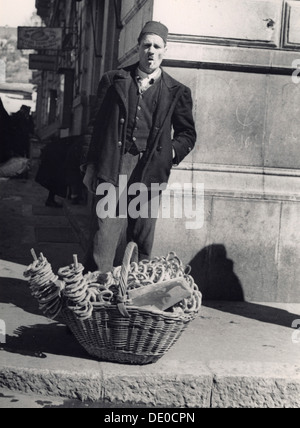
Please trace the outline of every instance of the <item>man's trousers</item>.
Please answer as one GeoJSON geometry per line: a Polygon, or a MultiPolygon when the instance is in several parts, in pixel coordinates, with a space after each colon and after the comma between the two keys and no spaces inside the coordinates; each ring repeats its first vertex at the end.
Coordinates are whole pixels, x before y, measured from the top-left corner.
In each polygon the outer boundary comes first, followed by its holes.
{"type": "MultiPolygon", "coordinates": [[[[139,260],[150,259],[153,245],[154,237],[159,205],[159,200],[151,201],[151,193],[147,191],[147,207],[145,208],[148,212],[146,218],[139,217],[133,218],[128,211],[126,206],[127,214],[125,218],[119,216],[120,212],[124,212],[124,207],[116,206],[115,215],[110,217],[102,218],[97,215],[97,205],[104,196],[98,196],[95,200],[93,208],[93,219],[91,227],[91,234],[90,243],[86,257],[85,268],[90,271],[98,270],[102,272],[107,272],[111,270],[113,266],[121,266],[125,250],[127,243],[132,241],[137,244],[139,253],[139,260]]],[[[128,189],[132,183],[137,183],[139,175],[139,165],[140,155],[134,155],[125,153],[122,171],[121,175],[128,177],[128,189]]],[[[132,200],[132,196],[127,195],[128,204],[132,200]]],[[[116,187],[116,193],[118,193],[118,188],[116,187]]]]}

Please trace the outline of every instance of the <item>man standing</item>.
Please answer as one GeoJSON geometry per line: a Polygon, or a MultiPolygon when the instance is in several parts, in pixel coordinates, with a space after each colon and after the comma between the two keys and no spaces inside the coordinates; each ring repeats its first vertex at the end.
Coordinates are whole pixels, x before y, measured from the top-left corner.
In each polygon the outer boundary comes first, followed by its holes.
{"type": "MultiPolygon", "coordinates": [[[[91,192],[96,193],[97,186],[104,182],[118,187],[120,175],[126,176],[129,184],[141,183],[149,189],[153,183],[160,184],[167,183],[173,164],[178,165],[193,148],[196,140],[196,134],[193,117],[191,92],[189,88],[175,80],[160,67],[166,53],[168,30],[163,24],[151,20],[143,28],[138,39],[139,45],[139,62],[126,68],[105,73],[100,82],[98,90],[98,112],[95,119],[93,135],[86,159],[84,183],[91,192]]],[[[97,218],[97,230],[94,236],[89,258],[86,262],[86,268],[91,270],[96,268],[104,272],[111,270],[112,266],[121,265],[124,247],[127,242],[134,241],[138,246],[140,259],[150,259],[153,244],[156,218],[150,215],[146,218],[116,215],[116,218],[97,218]]]]}

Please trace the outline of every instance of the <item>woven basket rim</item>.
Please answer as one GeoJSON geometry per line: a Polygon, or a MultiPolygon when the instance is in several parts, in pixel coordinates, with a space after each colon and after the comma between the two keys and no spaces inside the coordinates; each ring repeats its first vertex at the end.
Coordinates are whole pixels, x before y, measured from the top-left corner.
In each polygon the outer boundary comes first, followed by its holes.
{"type": "MultiPolygon", "coordinates": [[[[169,319],[175,321],[190,321],[196,318],[199,312],[199,311],[195,312],[185,313],[175,313],[159,310],[161,309],[148,309],[141,307],[130,305],[126,305],[126,309],[130,316],[133,312],[134,313],[138,312],[146,316],[160,317],[164,319],[169,319]]],[[[106,310],[115,310],[119,311],[117,304],[104,304],[100,306],[93,306],[93,313],[96,312],[106,310]]],[[[73,312],[71,308],[65,303],[67,299],[63,299],[63,308],[73,312]]],[[[121,313],[120,316],[121,318],[121,313]]]]}

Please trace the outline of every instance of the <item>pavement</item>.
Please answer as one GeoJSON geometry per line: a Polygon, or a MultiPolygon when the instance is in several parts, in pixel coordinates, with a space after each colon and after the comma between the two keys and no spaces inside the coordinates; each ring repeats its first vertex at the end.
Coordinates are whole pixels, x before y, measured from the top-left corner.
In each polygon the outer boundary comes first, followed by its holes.
{"type": "Polygon", "coordinates": [[[5,330],[5,337],[0,338],[0,362],[0,407],[106,407],[199,408],[277,408],[300,407],[300,304],[288,303],[204,301],[199,315],[188,327],[174,346],[156,363],[142,366],[128,365],[98,361],[87,354],[63,323],[47,319],[39,310],[36,302],[30,293],[22,273],[32,261],[30,251],[33,247],[37,253],[42,252],[52,265],[54,271],[71,263],[73,254],[77,253],[79,261],[83,258],[89,225],[88,209],[84,206],[71,204],[65,199],[63,209],[47,208],[44,204],[48,192],[34,181],[40,148],[36,145],[33,156],[32,169],[27,179],[0,179],[0,214],[1,218],[0,235],[0,329],[5,330]]]}

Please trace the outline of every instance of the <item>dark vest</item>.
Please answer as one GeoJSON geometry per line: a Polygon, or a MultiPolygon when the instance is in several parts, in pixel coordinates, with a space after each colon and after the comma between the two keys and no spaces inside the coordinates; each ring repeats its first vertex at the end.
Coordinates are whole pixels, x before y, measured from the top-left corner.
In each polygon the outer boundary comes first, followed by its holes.
{"type": "Polygon", "coordinates": [[[160,78],[142,94],[139,93],[138,87],[133,78],[129,92],[128,126],[126,136],[126,151],[135,150],[141,152],[145,151],[147,147],[147,142],[152,125],[153,117],[156,110],[159,99],[160,89],[160,78]]]}

